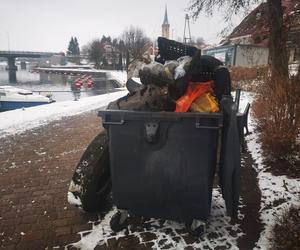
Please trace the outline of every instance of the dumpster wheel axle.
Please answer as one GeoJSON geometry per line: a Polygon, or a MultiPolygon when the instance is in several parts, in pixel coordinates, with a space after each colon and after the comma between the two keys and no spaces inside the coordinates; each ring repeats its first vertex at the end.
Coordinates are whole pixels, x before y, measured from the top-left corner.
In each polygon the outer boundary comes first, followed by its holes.
{"type": "Polygon", "coordinates": [[[193,219],[192,221],[188,222],[185,223],[186,229],[189,234],[195,237],[199,237],[203,235],[205,230],[205,226],[206,224],[205,222],[193,219]]]}
{"type": "Polygon", "coordinates": [[[128,214],[127,210],[118,210],[112,217],[110,221],[110,226],[113,231],[118,232],[126,228],[128,223],[128,214]]]}

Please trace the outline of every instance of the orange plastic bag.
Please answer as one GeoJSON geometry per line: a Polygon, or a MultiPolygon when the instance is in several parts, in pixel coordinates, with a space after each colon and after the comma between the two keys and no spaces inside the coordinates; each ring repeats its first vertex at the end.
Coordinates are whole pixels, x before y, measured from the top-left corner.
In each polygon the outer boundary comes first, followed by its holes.
{"type": "Polygon", "coordinates": [[[210,93],[205,93],[197,98],[191,105],[191,106],[190,110],[193,112],[208,112],[210,113],[215,112],[219,112],[219,108],[218,103],[215,97],[210,93]]]}
{"type": "Polygon", "coordinates": [[[187,112],[191,106],[195,99],[197,99],[197,98],[205,93],[213,93],[213,91],[212,87],[213,81],[207,81],[209,82],[201,83],[190,83],[188,86],[186,93],[176,101],[176,108],[175,112],[187,112]]]}

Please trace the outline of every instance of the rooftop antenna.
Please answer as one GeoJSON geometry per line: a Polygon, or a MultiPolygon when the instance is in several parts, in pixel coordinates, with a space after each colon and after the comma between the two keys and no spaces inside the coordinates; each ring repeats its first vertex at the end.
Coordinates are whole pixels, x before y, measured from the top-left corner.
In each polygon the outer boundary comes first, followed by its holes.
{"type": "Polygon", "coordinates": [[[190,30],[189,17],[187,13],[185,16],[184,34],[183,37],[183,42],[186,44],[191,43],[191,34],[190,30]]]}

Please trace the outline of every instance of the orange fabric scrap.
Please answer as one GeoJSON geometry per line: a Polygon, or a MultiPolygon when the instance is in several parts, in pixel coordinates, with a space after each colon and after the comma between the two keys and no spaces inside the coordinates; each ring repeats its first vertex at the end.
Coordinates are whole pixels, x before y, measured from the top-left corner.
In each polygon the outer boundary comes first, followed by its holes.
{"type": "Polygon", "coordinates": [[[191,106],[192,104],[197,98],[205,93],[213,93],[213,91],[212,87],[213,81],[207,81],[209,82],[199,83],[189,83],[186,93],[176,101],[176,108],[175,112],[187,112],[191,106]]]}

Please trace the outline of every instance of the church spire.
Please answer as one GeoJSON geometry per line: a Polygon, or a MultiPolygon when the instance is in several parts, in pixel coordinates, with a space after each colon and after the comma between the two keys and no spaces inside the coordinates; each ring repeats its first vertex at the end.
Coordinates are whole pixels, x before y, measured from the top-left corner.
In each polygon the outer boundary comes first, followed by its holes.
{"type": "Polygon", "coordinates": [[[169,24],[168,21],[168,17],[167,8],[167,4],[165,7],[165,12],[163,24],[168,25],[169,24]]]}
{"type": "Polygon", "coordinates": [[[169,38],[169,33],[170,25],[168,21],[167,4],[165,7],[165,11],[164,20],[162,26],[162,36],[166,38],[169,38]]]}

